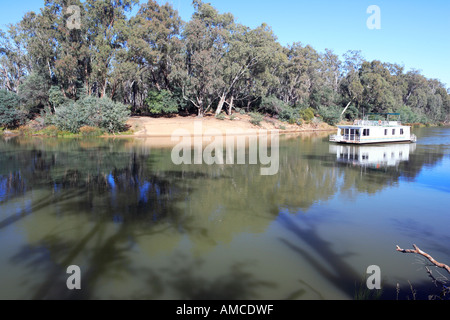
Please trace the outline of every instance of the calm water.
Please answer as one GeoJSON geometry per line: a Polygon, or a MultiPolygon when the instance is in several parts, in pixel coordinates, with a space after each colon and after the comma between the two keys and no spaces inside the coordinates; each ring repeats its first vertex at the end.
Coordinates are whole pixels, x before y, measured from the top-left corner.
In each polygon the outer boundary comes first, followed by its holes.
{"type": "Polygon", "coordinates": [[[384,299],[396,299],[395,285],[400,284],[399,299],[411,298],[410,282],[420,297],[425,297],[433,287],[424,269],[425,262],[422,258],[395,252],[396,245],[410,249],[414,243],[441,262],[450,263],[450,211],[450,128],[426,128],[414,130],[419,139],[417,144],[345,148],[328,143],[326,134],[287,136],[280,140],[280,170],[276,176],[261,176],[259,165],[174,165],[171,160],[171,149],[160,148],[154,140],[82,140],[38,138],[0,138],[0,299],[352,299],[364,290],[367,266],[377,265],[381,268],[384,299]],[[82,290],[74,292],[66,289],[66,267],[77,264],[82,270],[82,290]]]}

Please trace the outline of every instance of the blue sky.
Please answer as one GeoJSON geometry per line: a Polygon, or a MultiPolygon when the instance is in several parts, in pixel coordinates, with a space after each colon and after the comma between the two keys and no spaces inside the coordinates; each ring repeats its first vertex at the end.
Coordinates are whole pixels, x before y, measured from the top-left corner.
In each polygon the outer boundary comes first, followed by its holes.
{"type": "MultiPolygon", "coordinates": [[[[320,0],[314,1],[295,0],[206,0],[221,12],[231,12],[238,22],[253,28],[264,22],[271,26],[279,41],[283,45],[299,42],[310,45],[322,53],[326,48],[331,49],[337,54],[342,55],[348,50],[361,50],[364,57],[368,60],[379,60],[403,65],[407,71],[413,69],[421,70],[422,74],[429,78],[437,78],[450,87],[450,64],[448,60],[450,53],[450,1],[446,0],[417,1],[417,0],[320,0]],[[370,5],[377,5],[381,11],[381,30],[371,30],[367,28],[366,22],[370,15],[366,11],[370,5]]],[[[25,12],[33,10],[37,11],[43,6],[44,0],[16,0],[12,3],[6,0],[0,0],[2,10],[0,12],[0,29],[6,24],[19,21],[25,12]]],[[[179,12],[184,21],[188,21],[193,13],[192,0],[168,0],[179,12]]],[[[166,0],[158,0],[161,4],[166,0]]]]}

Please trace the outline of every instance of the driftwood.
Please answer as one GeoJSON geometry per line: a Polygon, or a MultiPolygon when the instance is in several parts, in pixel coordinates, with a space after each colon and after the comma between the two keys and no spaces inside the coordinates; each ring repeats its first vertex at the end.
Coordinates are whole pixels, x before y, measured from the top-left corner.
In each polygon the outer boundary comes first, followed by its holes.
{"type": "Polygon", "coordinates": [[[427,258],[431,263],[440,268],[445,269],[450,275],[450,268],[448,265],[441,263],[437,262],[435,259],[425,252],[421,250],[416,246],[418,245],[413,245],[414,249],[401,249],[397,244],[397,251],[404,253],[412,253],[421,255],[427,258]]]}
{"type": "MultiPolygon", "coordinates": [[[[397,251],[404,253],[411,253],[420,255],[426,258],[435,266],[444,269],[450,274],[450,267],[443,263],[438,262],[431,256],[425,252],[420,249],[417,245],[413,245],[414,249],[405,249],[400,248],[397,244],[397,251]]],[[[430,299],[438,298],[442,299],[450,293],[450,287],[446,283],[446,281],[441,281],[434,277],[429,267],[425,267],[428,274],[431,279],[436,286],[441,286],[442,290],[439,297],[435,295],[429,296],[430,299]]],[[[397,295],[398,293],[398,286],[397,288],[397,295]]]]}

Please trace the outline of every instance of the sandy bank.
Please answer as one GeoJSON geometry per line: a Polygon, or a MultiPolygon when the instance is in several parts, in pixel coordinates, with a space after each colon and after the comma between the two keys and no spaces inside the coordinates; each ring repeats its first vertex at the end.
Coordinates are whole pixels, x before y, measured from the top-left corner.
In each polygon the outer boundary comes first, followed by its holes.
{"type": "Polygon", "coordinates": [[[169,118],[133,117],[129,119],[128,124],[133,132],[133,137],[170,137],[176,132],[184,132],[192,136],[198,134],[206,135],[215,132],[222,134],[257,134],[261,130],[266,130],[269,132],[277,130],[281,133],[296,133],[316,131],[334,131],[335,128],[324,123],[318,125],[312,124],[305,124],[301,126],[288,124],[271,118],[266,118],[257,126],[250,123],[251,118],[246,115],[238,115],[234,120],[230,120],[228,117],[224,120],[220,120],[209,114],[203,118],[199,118],[195,116],[185,117],[178,116],[169,118]]]}

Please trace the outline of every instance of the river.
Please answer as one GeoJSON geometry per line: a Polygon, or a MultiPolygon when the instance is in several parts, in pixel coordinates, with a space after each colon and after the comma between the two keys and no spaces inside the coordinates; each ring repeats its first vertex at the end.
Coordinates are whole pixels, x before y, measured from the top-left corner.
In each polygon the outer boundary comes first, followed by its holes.
{"type": "Polygon", "coordinates": [[[154,300],[203,299],[283,300],[288,299],[323,300],[343,300],[359,298],[399,299],[426,298],[434,288],[424,268],[428,264],[422,257],[396,252],[396,245],[406,249],[415,244],[441,262],[450,264],[449,234],[450,218],[450,129],[443,127],[414,129],[418,143],[348,147],[328,143],[328,132],[281,136],[279,143],[279,171],[273,175],[261,175],[260,164],[174,164],[170,148],[165,148],[151,139],[67,139],[35,137],[0,137],[0,299],[150,299],[154,300]],[[367,268],[376,265],[380,269],[382,291],[371,291],[366,288],[367,268]],[[68,277],[67,266],[78,265],[81,271],[81,290],[68,290],[66,283],[68,277]]]}

